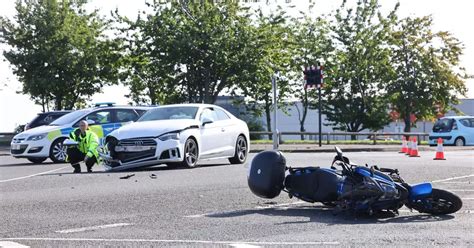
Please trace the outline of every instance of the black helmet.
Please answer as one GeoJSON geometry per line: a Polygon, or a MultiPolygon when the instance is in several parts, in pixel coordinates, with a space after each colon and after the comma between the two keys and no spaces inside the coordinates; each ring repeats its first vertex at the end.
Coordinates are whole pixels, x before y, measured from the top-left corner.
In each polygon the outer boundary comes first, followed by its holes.
{"type": "Polygon", "coordinates": [[[286,164],[286,160],[282,153],[278,151],[265,151],[258,154],[254,157],[252,161],[249,169],[248,180],[248,184],[252,192],[256,195],[263,198],[273,198],[279,195],[283,187],[283,183],[285,176],[286,164]]]}

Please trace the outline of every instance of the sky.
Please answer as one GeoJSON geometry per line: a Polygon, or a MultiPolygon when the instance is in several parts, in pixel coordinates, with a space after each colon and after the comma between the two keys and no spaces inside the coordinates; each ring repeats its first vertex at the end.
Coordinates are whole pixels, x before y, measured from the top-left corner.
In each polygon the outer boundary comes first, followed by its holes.
{"type": "MultiPolygon", "coordinates": [[[[433,16],[435,31],[449,31],[464,44],[464,54],[461,58],[461,63],[466,69],[469,74],[474,74],[474,32],[472,32],[474,1],[466,0],[379,0],[382,10],[386,13],[393,8],[396,2],[400,2],[399,17],[405,17],[410,16],[415,17],[429,15],[433,16]]],[[[17,125],[24,124],[34,118],[41,110],[41,106],[34,104],[27,95],[15,93],[22,89],[8,62],[2,54],[8,47],[0,43],[0,132],[12,132],[17,125]]],[[[146,9],[144,0],[88,0],[87,9],[99,9],[102,15],[108,16],[111,10],[118,9],[120,14],[134,19],[140,10],[146,9]]],[[[122,86],[108,86],[103,89],[103,93],[94,95],[91,102],[115,102],[119,104],[128,104],[128,100],[124,95],[128,93],[128,89],[122,86]]],[[[343,0],[312,0],[316,5],[312,13],[317,16],[323,13],[329,13],[337,8],[343,0]]],[[[310,0],[291,0],[288,5],[286,0],[269,0],[270,4],[266,9],[271,9],[276,6],[275,2],[282,4],[284,8],[290,9],[289,6],[295,5],[291,12],[296,12],[300,10],[306,10],[310,0]]],[[[0,15],[11,19],[15,14],[15,0],[2,0],[2,6],[0,10],[0,15]]],[[[467,98],[474,98],[474,79],[470,79],[465,82],[468,89],[467,98]]],[[[267,0],[263,0],[253,6],[264,5],[267,0]]],[[[348,0],[350,4],[356,0],[348,0]]]]}

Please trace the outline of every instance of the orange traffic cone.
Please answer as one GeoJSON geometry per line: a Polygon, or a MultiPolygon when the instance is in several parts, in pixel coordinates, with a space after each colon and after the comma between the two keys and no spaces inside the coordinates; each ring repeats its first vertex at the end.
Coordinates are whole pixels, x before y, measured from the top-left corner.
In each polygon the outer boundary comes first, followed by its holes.
{"type": "Polygon", "coordinates": [[[402,147],[399,153],[404,153],[406,154],[408,149],[407,142],[405,136],[402,136],[402,147]]]}
{"type": "Polygon", "coordinates": [[[417,142],[417,141],[416,137],[413,137],[412,146],[412,150],[411,148],[410,155],[408,156],[413,157],[420,157],[418,153],[417,142]]]}
{"type": "Polygon", "coordinates": [[[446,160],[444,156],[443,145],[443,140],[442,138],[438,138],[437,143],[437,147],[436,154],[434,160],[446,160]]]}
{"type": "Polygon", "coordinates": [[[406,152],[405,154],[409,156],[411,154],[412,144],[411,137],[408,138],[408,143],[407,147],[406,152]]]}

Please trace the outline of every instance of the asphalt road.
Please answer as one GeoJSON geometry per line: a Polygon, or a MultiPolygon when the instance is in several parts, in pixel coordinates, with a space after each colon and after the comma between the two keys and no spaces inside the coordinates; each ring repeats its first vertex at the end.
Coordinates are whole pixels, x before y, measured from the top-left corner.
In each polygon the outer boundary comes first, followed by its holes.
{"type": "MultiPolygon", "coordinates": [[[[355,163],[377,164],[386,167],[398,168],[406,181],[410,183],[429,181],[439,188],[447,189],[459,195],[463,200],[463,208],[453,215],[441,216],[432,216],[403,209],[398,216],[357,216],[346,214],[333,215],[332,210],[321,205],[305,203],[282,194],[275,199],[262,199],[253,195],[247,187],[246,177],[249,162],[243,165],[230,165],[224,160],[207,162],[197,169],[169,169],[165,167],[155,167],[131,171],[112,173],[102,172],[98,166],[93,173],[71,174],[72,168],[65,164],[50,164],[33,165],[24,160],[0,155],[0,247],[19,245],[34,247],[74,247],[81,246],[156,247],[170,246],[183,247],[319,247],[433,247],[474,247],[474,152],[470,150],[446,152],[447,161],[433,161],[434,152],[421,152],[421,158],[411,158],[392,152],[368,152],[346,153],[355,163]],[[132,176],[127,179],[119,179],[128,175],[132,176]]],[[[287,161],[292,166],[317,166],[328,167],[333,157],[333,153],[286,153],[287,161]]]]}

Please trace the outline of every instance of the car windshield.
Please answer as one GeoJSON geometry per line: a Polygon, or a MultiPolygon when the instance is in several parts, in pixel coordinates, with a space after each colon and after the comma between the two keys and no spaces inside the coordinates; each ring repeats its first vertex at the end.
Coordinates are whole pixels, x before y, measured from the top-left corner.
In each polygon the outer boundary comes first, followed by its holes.
{"type": "Polygon", "coordinates": [[[139,122],[158,120],[184,119],[194,119],[196,115],[198,108],[198,107],[187,106],[183,107],[161,107],[154,109],[151,110],[144,114],[138,121],[139,122]]]}
{"type": "Polygon", "coordinates": [[[449,132],[452,130],[453,124],[454,119],[440,119],[434,124],[433,128],[433,132],[449,132]]]}
{"type": "Polygon", "coordinates": [[[48,125],[55,126],[60,126],[72,123],[85,114],[89,112],[89,110],[78,110],[65,115],[57,119],[48,125]]]}

